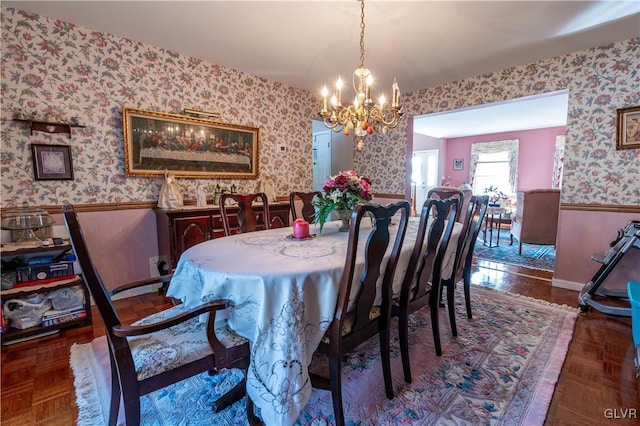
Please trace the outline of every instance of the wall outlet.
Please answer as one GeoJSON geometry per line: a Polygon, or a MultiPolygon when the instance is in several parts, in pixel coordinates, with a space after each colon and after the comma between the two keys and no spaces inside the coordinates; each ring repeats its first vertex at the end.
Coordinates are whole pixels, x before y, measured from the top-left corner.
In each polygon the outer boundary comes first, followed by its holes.
{"type": "Polygon", "coordinates": [[[156,277],[160,276],[160,274],[158,270],[158,264],[160,260],[160,256],[156,256],[154,257],[150,257],[149,260],[149,276],[152,277],[156,277]]]}

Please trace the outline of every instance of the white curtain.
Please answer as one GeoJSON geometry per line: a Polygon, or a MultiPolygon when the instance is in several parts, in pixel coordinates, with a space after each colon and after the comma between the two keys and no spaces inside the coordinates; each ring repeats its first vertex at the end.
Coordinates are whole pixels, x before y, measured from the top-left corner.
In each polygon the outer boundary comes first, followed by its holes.
{"type": "Polygon", "coordinates": [[[557,135],[556,138],[555,146],[554,163],[552,181],[552,188],[559,188],[561,187],[563,171],[564,156],[565,150],[566,135],[557,135]]]}
{"type": "Polygon", "coordinates": [[[509,184],[511,188],[511,192],[515,194],[517,187],[518,165],[519,142],[518,138],[513,140],[508,140],[477,143],[473,143],[471,147],[471,153],[469,177],[471,185],[473,186],[475,179],[475,175],[478,159],[480,154],[487,154],[508,151],[509,167],[509,184]]]}

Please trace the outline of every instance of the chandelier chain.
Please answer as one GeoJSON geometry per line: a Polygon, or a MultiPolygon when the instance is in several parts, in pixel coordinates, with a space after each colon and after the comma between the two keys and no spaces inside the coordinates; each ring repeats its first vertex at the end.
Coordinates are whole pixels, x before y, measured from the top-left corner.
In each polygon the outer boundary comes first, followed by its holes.
{"type": "Polygon", "coordinates": [[[364,59],[365,53],[364,40],[365,24],[364,17],[365,19],[364,10],[364,0],[361,0],[361,22],[360,26],[361,30],[360,35],[360,68],[364,68],[364,59]]]}

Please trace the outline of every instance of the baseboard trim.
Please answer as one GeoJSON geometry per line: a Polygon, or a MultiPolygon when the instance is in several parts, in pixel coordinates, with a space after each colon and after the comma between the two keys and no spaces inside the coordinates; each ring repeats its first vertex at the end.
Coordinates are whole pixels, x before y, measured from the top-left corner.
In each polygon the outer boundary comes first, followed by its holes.
{"type": "Polygon", "coordinates": [[[562,280],[554,278],[552,280],[552,287],[556,287],[561,288],[577,291],[577,292],[581,291],[584,286],[584,283],[580,283],[571,281],[562,280]]]}

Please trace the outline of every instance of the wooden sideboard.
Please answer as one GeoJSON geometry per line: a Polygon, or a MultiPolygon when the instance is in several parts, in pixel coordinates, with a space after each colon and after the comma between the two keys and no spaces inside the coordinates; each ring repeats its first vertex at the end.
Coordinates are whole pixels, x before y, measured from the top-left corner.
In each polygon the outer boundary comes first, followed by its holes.
{"type": "MultiPolygon", "coordinates": [[[[171,269],[175,268],[181,254],[190,247],[204,241],[214,238],[225,237],[219,207],[211,205],[204,207],[186,207],[178,209],[154,209],[156,214],[159,255],[161,259],[166,261],[171,269]]],[[[290,208],[288,202],[269,203],[270,221],[270,228],[277,228],[290,226],[290,208]]],[[[233,225],[237,208],[230,207],[232,227],[233,225]]],[[[261,212],[258,216],[258,222],[264,224],[261,212]]]]}

